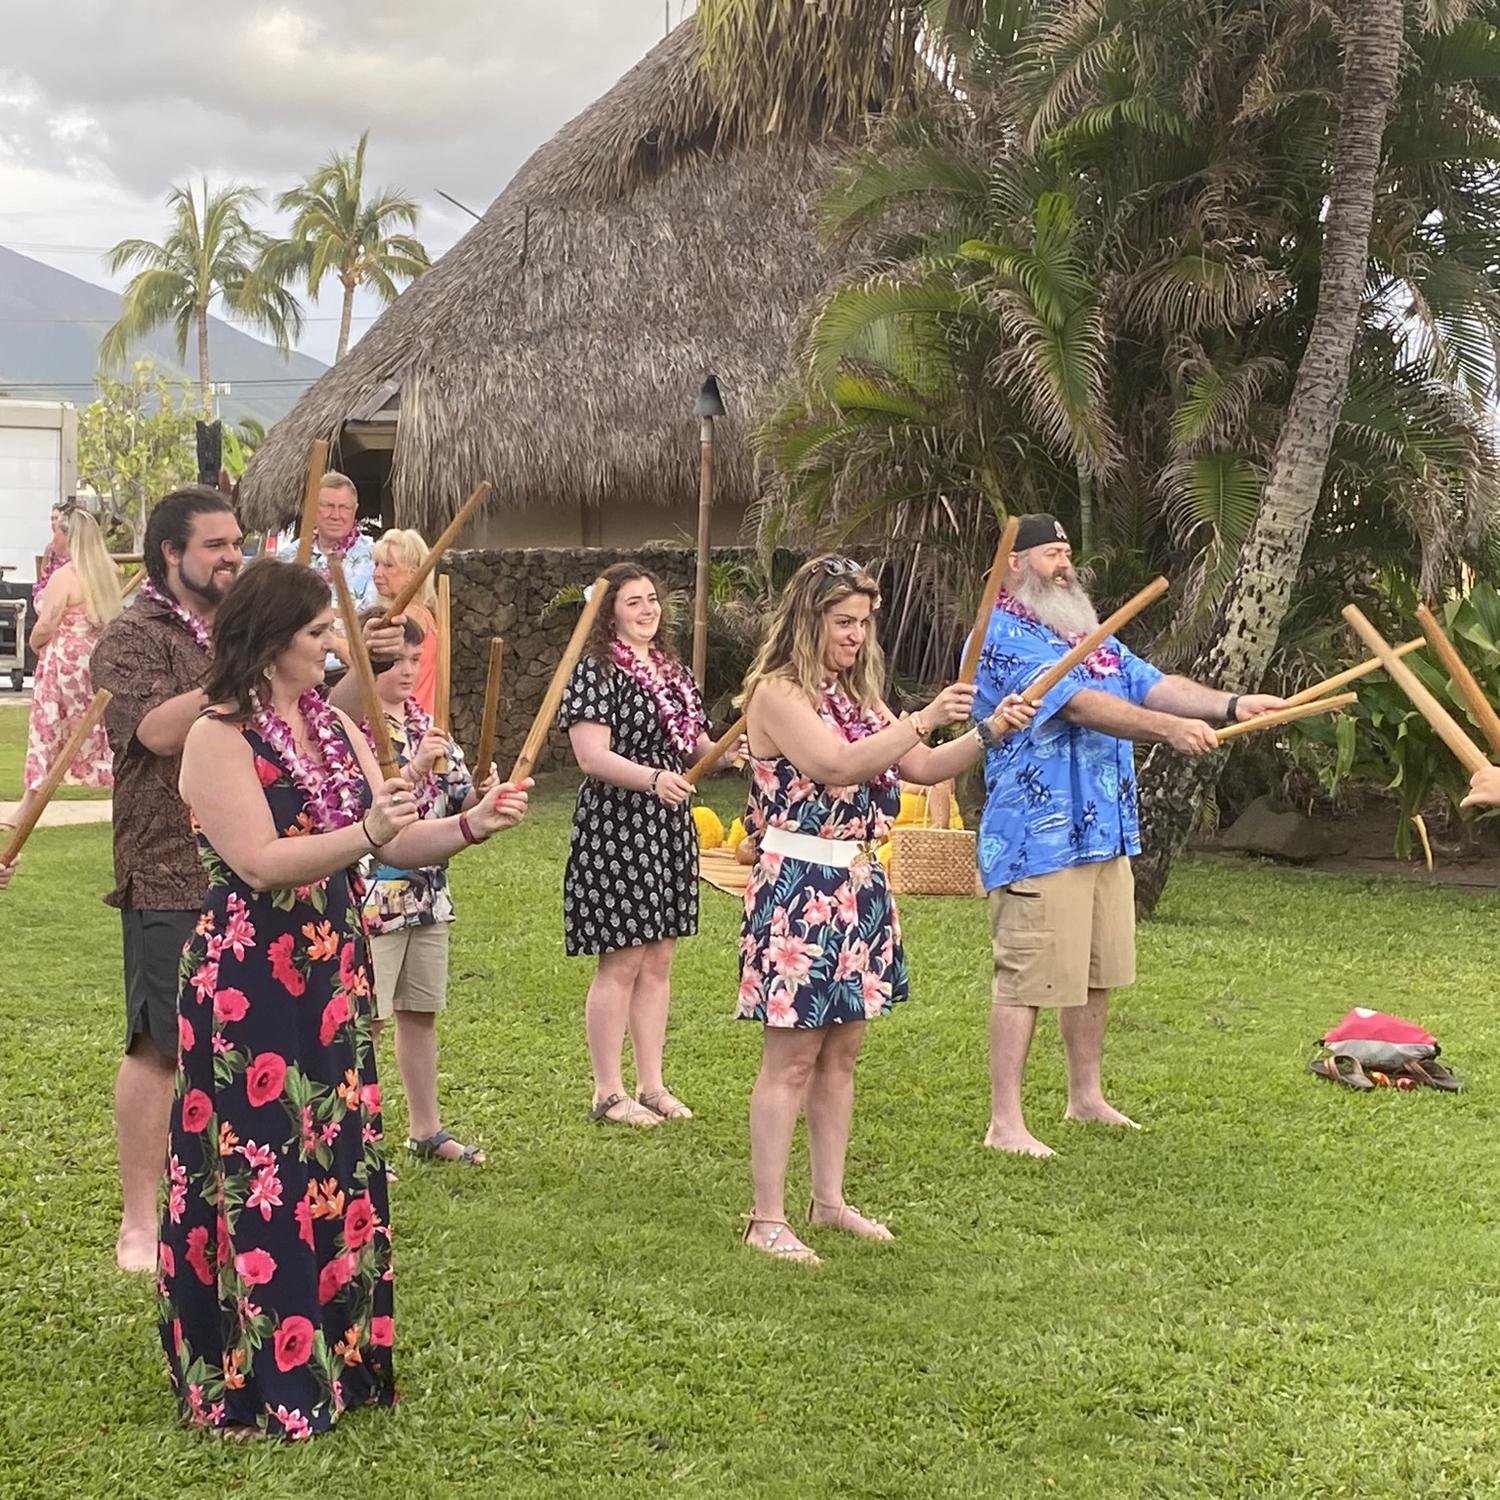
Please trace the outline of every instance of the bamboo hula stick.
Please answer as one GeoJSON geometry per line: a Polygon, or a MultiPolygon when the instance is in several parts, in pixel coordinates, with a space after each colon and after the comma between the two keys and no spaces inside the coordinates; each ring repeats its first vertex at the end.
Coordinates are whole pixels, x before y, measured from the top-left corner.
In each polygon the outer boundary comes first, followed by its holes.
{"type": "Polygon", "coordinates": [[[85,741],[99,722],[113,695],[107,690],[99,689],[50,768],[38,791],[38,799],[26,817],[16,828],[0,857],[0,864],[9,866],[15,862],[51,798],[58,788],[85,741]]]}
{"type": "MultiPolygon", "coordinates": [[[[1379,658],[1373,657],[1356,666],[1346,669],[1323,681],[1309,686],[1285,699],[1285,707],[1295,707],[1316,700],[1383,667],[1379,658]]],[[[1420,648],[1425,643],[1421,637],[1394,648],[1394,654],[1398,657],[1403,657],[1420,648]]]]}
{"type": "Polygon", "coordinates": [[[685,774],[685,779],[692,785],[696,787],[703,777],[710,773],[717,763],[735,744],[746,731],[748,721],[746,715],[741,715],[703,757],[693,764],[685,774]]]}
{"type": "Polygon", "coordinates": [[[494,637],[491,641],[484,705],[477,752],[473,772],[476,784],[484,779],[493,756],[501,686],[504,649],[504,638],[494,637]]]}
{"type": "Polygon", "coordinates": [[[1126,624],[1168,590],[1169,585],[1166,577],[1158,577],[1112,614],[1082,641],[1068,652],[1040,677],[1024,689],[1022,695],[1026,701],[1034,705],[1039,703],[1051,689],[1126,624]]]}
{"type": "Polygon", "coordinates": [[[1255,731],[1273,727],[1346,707],[1357,700],[1357,693],[1348,692],[1276,710],[1218,729],[1215,736],[1222,743],[1255,731]]]}
{"type": "Polygon", "coordinates": [[[1488,700],[1482,688],[1437,619],[1426,605],[1418,605],[1417,616],[1427,641],[1462,698],[1472,719],[1478,724],[1493,754],[1500,754],[1500,717],[1488,700]]]}
{"type": "Polygon", "coordinates": [[[310,445],[306,475],[303,506],[296,561],[303,566],[310,566],[316,535],[316,520],[321,478],[327,470],[329,443],[320,439],[310,445]]]}
{"type": "Polygon", "coordinates": [[[398,777],[400,773],[383,707],[376,689],[375,677],[364,641],[357,609],[349,589],[340,558],[335,554],[329,558],[329,569],[351,659],[351,667],[358,679],[364,709],[382,776],[387,780],[398,777]]]}
{"type": "Polygon", "coordinates": [[[963,659],[958,679],[961,683],[972,684],[976,678],[979,659],[999,594],[1003,587],[1019,526],[1019,517],[1013,516],[1003,529],[975,618],[975,622],[963,659]]]}
{"type": "MultiPolygon", "coordinates": [[[[437,606],[435,628],[437,632],[437,656],[434,701],[434,723],[451,737],[451,702],[452,654],[450,576],[442,573],[437,579],[437,606]]],[[[440,775],[448,771],[448,761],[445,754],[434,763],[434,770],[440,775]]]]}
{"type": "Polygon", "coordinates": [[[609,587],[606,579],[596,578],[518,756],[507,779],[510,784],[517,784],[530,774],[543,747],[570,677],[584,647],[609,587]]]}
{"type": "Polygon", "coordinates": [[[405,586],[399,592],[386,612],[384,622],[388,624],[406,608],[417,595],[448,549],[491,489],[490,481],[485,480],[473,491],[431,548],[426,558],[405,586]]]}
{"type": "Polygon", "coordinates": [[[1343,617],[1380,661],[1388,674],[1401,688],[1449,749],[1471,774],[1486,768],[1490,763],[1483,753],[1448,712],[1395,653],[1379,632],[1356,606],[1351,604],[1342,609],[1343,617]]]}

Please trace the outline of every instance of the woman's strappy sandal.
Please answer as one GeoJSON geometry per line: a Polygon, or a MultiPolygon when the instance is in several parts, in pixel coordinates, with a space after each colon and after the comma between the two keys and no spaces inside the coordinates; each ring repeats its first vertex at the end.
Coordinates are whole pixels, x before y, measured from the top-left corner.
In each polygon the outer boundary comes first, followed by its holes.
{"type": "Polygon", "coordinates": [[[439,1150],[443,1145],[451,1142],[456,1143],[456,1139],[447,1129],[441,1129],[429,1137],[421,1140],[409,1137],[406,1144],[409,1154],[422,1159],[433,1159],[458,1165],[481,1166],[485,1161],[485,1155],[482,1149],[471,1145],[461,1145],[461,1155],[454,1157],[444,1157],[439,1150]]]}
{"type": "Polygon", "coordinates": [[[591,1109],[589,1118],[595,1123],[633,1128],[653,1128],[662,1122],[662,1116],[644,1105],[630,1099],[625,1094],[615,1093],[601,1101],[591,1109]],[[623,1114],[613,1115],[609,1112],[621,1105],[628,1106],[623,1114]]]}
{"type": "Polygon", "coordinates": [[[748,1214],[743,1216],[747,1222],[741,1238],[744,1244],[776,1259],[815,1266],[822,1264],[821,1259],[812,1248],[799,1242],[791,1226],[784,1220],[760,1218],[748,1214]],[[756,1226],[765,1226],[770,1232],[756,1235],[756,1226]]]}
{"type": "Polygon", "coordinates": [[[694,1118],[693,1111],[665,1087],[661,1089],[637,1094],[637,1102],[663,1120],[690,1120],[694,1118]]]}
{"type": "Polygon", "coordinates": [[[813,1197],[809,1202],[808,1215],[809,1223],[819,1227],[832,1227],[863,1238],[884,1242],[893,1241],[895,1237],[883,1222],[869,1218],[845,1202],[835,1209],[832,1205],[821,1204],[813,1197]],[[872,1227],[870,1231],[852,1224],[848,1220],[850,1214],[872,1227]],[[832,1219],[817,1220],[816,1211],[820,1208],[835,1215],[832,1219]]]}

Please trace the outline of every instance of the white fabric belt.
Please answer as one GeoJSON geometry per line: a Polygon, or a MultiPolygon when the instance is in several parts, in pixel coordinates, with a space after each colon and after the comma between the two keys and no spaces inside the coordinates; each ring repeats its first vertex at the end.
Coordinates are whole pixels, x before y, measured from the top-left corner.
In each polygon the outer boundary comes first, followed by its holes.
{"type": "Polygon", "coordinates": [[[827,838],[804,834],[778,827],[771,827],[763,834],[760,846],[762,850],[807,862],[835,868],[849,868],[861,859],[869,857],[871,847],[867,842],[859,840],[827,838]]]}

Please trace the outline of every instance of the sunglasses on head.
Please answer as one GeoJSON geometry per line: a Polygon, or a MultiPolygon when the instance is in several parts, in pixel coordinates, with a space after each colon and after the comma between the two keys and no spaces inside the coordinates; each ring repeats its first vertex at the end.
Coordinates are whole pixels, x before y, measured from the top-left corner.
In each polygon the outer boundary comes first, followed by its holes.
{"type": "Polygon", "coordinates": [[[823,576],[819,578],[814,594],[822,594],[833,584],[834,580],[863,574],[865,570],[863,565],[852,558],[835,556],[823,559],[818,565],[818,570],[823,576]]]}

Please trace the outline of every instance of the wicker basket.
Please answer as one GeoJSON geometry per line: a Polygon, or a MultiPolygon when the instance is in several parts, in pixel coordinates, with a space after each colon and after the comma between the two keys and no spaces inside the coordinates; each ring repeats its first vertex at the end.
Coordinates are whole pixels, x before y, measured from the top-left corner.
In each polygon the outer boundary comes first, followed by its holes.
{"type": "Polygon", "coordinates": [[[890,888],[897,894],[924,894],[954,896],[973,896],[982,892],[976,866],[977,835],[972,831],[901,826],[891,829],[889,873],[890,888]]]}

